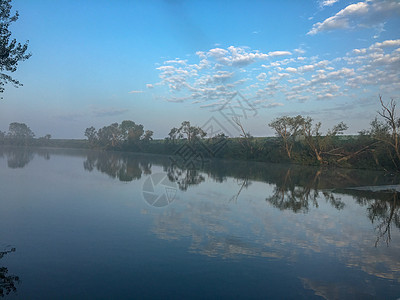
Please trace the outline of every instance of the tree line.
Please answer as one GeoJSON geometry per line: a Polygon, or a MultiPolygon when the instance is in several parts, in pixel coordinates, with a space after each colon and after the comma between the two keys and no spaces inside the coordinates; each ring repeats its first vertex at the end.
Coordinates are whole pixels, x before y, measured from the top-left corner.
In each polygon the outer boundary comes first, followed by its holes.
{"type": "Polygon", "coordinates": [[[321,130],[322,122],[315,122],[310,116],[284,116],[276,118],[267,125],[275,131],[275,137],[254,137],[246,131],[239,118],[233,120],[241,131],[239,137],[231,138],[221,133],[210,137],[201,127],[192,125],[189,121],[183,121],[178,127],[173,127],[164,139],[153,140],[153,131],[145,129],[143,125],[130,120],[125,120],[120,123],[113,123],[98,129],[92,126],[85,129],[84,134],[87,140],[52,140],[50,133],[36,139],[33,132],[26,124],[14,122],[10,124],[8,133],[0,131],[0,144],[23,146],[45,146],[100,149],[174,155],[181,155],[184,151],[187,156],[189,151],[198,160],[206,161],[211,158],[215,158],[272,162],[285,162],[312,165],[329,165],[356,168],[379,169],[400,171],[400,119],[396,114],[396,103],[393,99],[387,104],[379,97],[381,108],[376,117],[371,123],[369,129],[360,131],[358,135],[349,136],[344,134],[348,127],[342,121],[325,132],[321,130]]]}
{"type": "Polygon", "coordinates": [[[112,123],[111,125],[102,127],[98,130],[92,126],[86,129],[84,133],[85,137],[86,137],[90,147],[100,147],[106,149],[121,150],[119,149],[128,150],[136,150],[140,149],[141,144],[151,141],[153,135],[153,131],[149,130],[144,130],[144,126],[140,124],[137,124],[133,121],[129,120],[125,120],[120,124],[116,123],[112,123]]]}
{"type": "Polygon", "coordinates": [[[189,121],[182,122],[180,126],[172,128],[165,139],[152,141],[152,131],[144,131],[143,125],[136,124],[132,121],[124,121],[120,124],[115,123],[97,130],[93,127],[86,128],[85,135],[90,146],[106,149],[135,151],[174,155],[180,154],[180,150],[184,145],[188,146],[186,152],[190,150],[194,156],[204,159],[212,158],[239,159],[272,162],[287,162],[312,165],[331,165],[343,167],[368,168],[400,171],[400,119],[396,114],[396,103],[393,99],[389,103],[385,103],[380,95],[379,99],[381,108],[376,118],[372,121],[369,129],[363,130],[356,136],[343,135],[348,128],[345,123],[340,122],[325,132],[321,130],[322,122],[315,122],[310,116],[284,116],[276,118],[267,125],[275,131],[275,137],[254,137],[246,131],[239,118],[232,119],[241,131],[239,137],[229,138],[223,134],[210,136],[200,127],[191,125],[189,121]]]}
{"type": "Polygon", "coordinates": [[[321,132],[321,122],[314,123],[311,117],[296,116],[292,117],[286,116],[277,118],[268,125],[274,129],[279,140],[279,142],[289,160],[300,161],[303,159],[313,160],[319,164],[332,164],[346,166],[359,165],[370,166],[374,165],[380,168],[389,169],[400,171],[400,119],[396,114],[396,102],[392,99],[389,103],[385,103],[380,95],[379,98],[381,108],[377,116],[371,123],[369,129],[360,131],[358,136],[346,137],[347,138],[340,137],[349,126],[341,122],[329,129],[325,134],[321,132]]]}
{"type": "Polygon", "coordinates": [[[20,145],[28,145],[33,139],[35,135],[33,131],[24,123],[12,122],[14,123],[10,123],[8,133],[1,131],[0,132],[0,140],[2,144],[7,143],[5,144],[20,145]]]}

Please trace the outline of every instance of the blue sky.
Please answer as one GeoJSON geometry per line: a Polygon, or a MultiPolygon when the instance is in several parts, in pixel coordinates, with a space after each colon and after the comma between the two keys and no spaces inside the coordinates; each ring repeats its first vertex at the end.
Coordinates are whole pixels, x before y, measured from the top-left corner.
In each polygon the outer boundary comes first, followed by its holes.
{"type": "Polygon", "coordinates": [[[33,1],[13,0],[13,9],[19,11],[21,17],[10,29],[19,42],[29,40],[30,59],[20,64],[17,72],[11,74],[23,83],[23,87],[17,88],[7,85],[0,104],[0,130],[6,131],[10,122],[25,122],[39,137],[49,133],[55,138],[82,138],[85,128],[92,126],[99,127],[128,119],[144,125],[146,129],[153,130],[156,138],[164,138],[171,129],[187,119],[200,127],[211,119],[232,135],[239,134],[230,121],[233,115],[241,116],[242,125],[255,136],[273,135],[272,131],[267,125],[272,119],[284,115],[307,115],[322,123],[325,129],[343,120],[349,127],[348,134],[367,128],[379,109],[378,94],[386,100],[399,99],[400,93],[400,2],[385,0],[346,1],[342,0],[288,1],[86,1],[33,1]]]}

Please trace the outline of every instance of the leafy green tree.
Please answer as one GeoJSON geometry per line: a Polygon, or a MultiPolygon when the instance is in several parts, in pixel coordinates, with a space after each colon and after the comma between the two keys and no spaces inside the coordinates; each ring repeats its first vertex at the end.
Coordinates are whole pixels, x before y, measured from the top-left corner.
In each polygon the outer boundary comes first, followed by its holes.
{"type": "Polygon", "coordinates": [[[108,126],[104,126],[103,128],[99,129],[97,134],[100,145],[106,147],[115,147],[119,145],[120,139],[120,132],[119,128],[118,123],[114,123],[108,126]]]}
{"type": "Polygon", "coordinates": [[[208,134],[200,127],[196,126],[192,126],[189,121],[183,121],[181,124],[180,128],[172,128],[169,134],[168,140],[172,140],[173,142],[178,139],[187,139],[188,142],[192,142],[197,138],[203,138],[208,134]]]}
{"type": "Polygon", "coordinates": [[[142,138],[143,141],[149,141],[153,140],[152,135],[153,137],[153,131],[149,130],[146,130],[142,138]]]}
{"type": "Polygon", "coordinates": [[[136,123],[130,120],[124,120],[121,124],[115,123],[108,126],[105,126],[97,131],[93,126],[85,129],[85,134],[89,143],[93,147],[98,146],[106,148],[123,149],[124,147],[128,147],[138,145],[143,141],[149,141],[152,139],[153,131],[149,130],[144,131],[144,126],[136,123]]]}
{"type": "Polygon", "coordinates": [[[121,123],[120,128],[122,139],[130,144],[140,141],[144,133],[144,126],[140,124],[136,124],[136,123],[130,120],[126,120],[121,123]]]}
{"type": "Polygon", "coordinates": [[[136,123],[130,120],[124,120],[119,126],[119,128],[122,140],[126,140],[127,141],[130,136],[133,136],[133,133],[132,133],[136,126],[137,126],[136,123]]]}
{"type": "Polygon", "coordinates": [[[84,134],[87,138],[89,143],[92,147],[96,145],[98,141],[98,138],[96,129],[92,126],[88,128],[87,127],[84,134]]]}
{"type": "Polygon", "coordinates": [[[175,143],[177,139],[183,138],[183,135],[180,133],[178,128],[175,127],[171,129],[168,135],[168,137],[166,137],[167,142],[168,141],[172,141],[170,142],[175,143]]]}
{"type": "Polygon", "coordinates": [[[203,138],[205,137],[207,133],[201,128],[197,126],[191,126],[190,122],[188,121],[187,121],[182,122],[180,129],[178,130],[185,135],[188,141],[188,142],[192,142],[194,139],[195,138],[203,138]]]}
{"type": "Polygon", "coordinates": [[[284,149],[289,159],[293,158],[292,157],[292,151],[294,143],[296,139],[300,132],[300,129],[304,122],[304,118],[300,115],[294,117],[285,116],[274,119],[268,126],[274,129],[277,135],[281,140],[284,149]]]}
{"type": "Polygon", "coordinates": [[[8,137],[12,139],[25,140],[32,139],[35,135],[31,129],[24,123],[22,123],[14,122],[10,124],[9,127],[8,137]]]}
{"type": "Polygon", "coordinates": [[[17,43],[16,39],[11,39],[11,32],[9,29],[10,24],[18,20],[19,15],[18,11],[13,15],[11,15],[11,0],[0,0],[0,93],[4,92],[4,85],[7,83],[12,83],[15,87],[22,86],[20,82],[4,72],[8,72],[12,73],[16,71],[19,62],[27,59],[32,55],[29,53],[27,53],[28,45],[28,40],[25,44],[17,43]]]}

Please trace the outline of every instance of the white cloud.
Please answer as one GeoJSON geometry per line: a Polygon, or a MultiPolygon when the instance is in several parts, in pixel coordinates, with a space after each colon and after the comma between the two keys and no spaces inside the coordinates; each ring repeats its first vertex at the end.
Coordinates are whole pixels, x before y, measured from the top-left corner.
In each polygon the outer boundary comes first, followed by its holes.
{"type": "Polygon", "coordinates": [[[334,96],[334,95],[330,93],[325,93],[327,94],[322,94],[321,96],[321,94],[316,97],[319,99],[326,99],[333,98],[334,96]]]}
{"type": "Polygon", "coordinates": [[[292,53],[288,51],[272,51],[274,52],[270,52],[267,54],[271,57],[283,56],[288,55],[292,55],[292,53]]]}
{"type": "Polygon", "coordinates": [[[224,81],[228,79],[233,77],[234,73],[226,71],[217,71],[217,74],[213,75],[213,79],[216,81],[224,81]]]}
{"type": "Polygon", "coordinates": [[[224,57],[228,52],[227,50],[219,48],[213,48],[215,49],[210,49],[208,52],[209,56],[216,57],[214,58],[224,57]]]}
{"type": "Polygon", "coordinates": [[[127,93],[131,94],[142,93],[145,91],[139,90],[133,90],[127,93]]]}
{"type": "Polygon", "coordinates": [[[384,32],[383,25],[386,20],[394,16],[398,16],[400,13],[400,1],[392,0],[367,0],[349,5],[334,15],[324,20],[324,21],[315,23],[307,34],[310,35],[314,35],[321,32],[338,29],[374,27],[378,28],[378,34],[374,34],[377,38],[383,30],[384,32]]]}
{"type": "Polygon", "coordinates": [[[387,31],[384,28],[385,24],[384,22],[379,24],[378,24],[375,29],[375,33],[373,37],[375,39],[379,38],[382,32],[387,31]]]}
{"type": "Polygon", "coordinates": [[[146,84],[146,87],[150,89],[154,88],[154,85],[152,84],[146,84]]]}
{"type": "Polygon", "coordinates": [[[372,43],[369,47],[350,50],[345,56],[333,58],[329,60],[321,60],[317,56],[309,57],[288,58],[272,61],[267,59],[273,57],[291,53],[287,51],[277,51],[266,53],[259,51],[253,51],[245,47],[216,48],[202,52],[197,52],[198,61],[193,64],[175,62],[179,59],[162,64],[159,68],[161,82],[149,86],[166,86],[169,90],[168,101],[179,102],[187,101],[204,104],[204,107],[212,106],[223,99],[228,99],[233,96],[239,91],[246,94],[246,97],[259,106],[266,107],[273,104],[263,100],[276,99],[274,103],[280,103],[282,95],[287,101],[294,100],[300,102],[322,99],[333,99],[350,96],[349,91],[357,96],[364,94],[363,90],[367,85],[373,94],[383,90],[397,91],[400,87],[400,40],[391,39],[372,43]]]}
{"type": "Polygon", "coordinates": [[[340,0],[325,0],[321,2],[320,1],[320,6],[323,7],[327,6],[331,6],[335,3],[339,1],[340,0]]]}
{"type": "Polygon", "coordinates": [[[368,12],[368,4],[365,2],[357,2],[359,3],[349,5],[345,8],[340,11],[335,15],[326,19],[322,22],[315,23],[312,28],[307,34],[309,35],[313,35],[323,31],[327,31],[335,29],[341,29],[349,27],[349,18],[358,15],[364,14],[368,12]]]}
{"type": "Polygon", "coordinates": [[[186,64],[187,60],[184,60],[176,59],[174,60],[169,60],[164,62],[164,64],[182,64],[182,65],[186,64]]]}
{"type": "Polygon", "coordinates": [[[377,48],[391,47],[396,46],[400,46],[400,39],[396,39],[398,40],[387,40],[382,42],[378,42],[374,44],[370,47],[370,49],[377,48]]]}
{"type": "Polygon", "coordinates": [[[284,104],[282,103],[275,102],[271,103],[268,104],[262,106],[264,107],[267,108],[272,108],[284,106],[284,104]]]}
{"type": "Polygon", "coordinates": [[[304,65],[302,66],[301,66],[297,69],[301,72],[307,72],[312,71],[316,68],[315,67],[314,65],[304,65]]]}
{"type": "Polygon", "coordinates": [[[294,53],[295,52],[299,54],[304,54],[306,51],[300,48],[296,48],[298,49],[294,49],[294,53]]]}
{"type": "Polygon", "coordinates": [[[365,48],[363,49],[353,49],[353,53],[358,54],[365,54],[366,53],[366,49],[365,48]]]}
{"type": "Polygon", "coordinates": [[[266,73],[262,72],[264,73],[260,73],[256,78],[260,81],[265,81],[267,77],[266,73]]]}
{"type": "Polygon", "coordinates": [[[289,72],[293,73],[297,72],[297,69],[292,67],[287,67],[285,70],[289,72]]]}
{"type": "Polygon", "coordinates": [[[208,51],[207,53],[201,52],[198,55],[202,57],[207,57],[215,59],[220,64],[228,66],[232,66],[243,67],[255,62],[257,60],[264,60],[268,58],[268,54],[263,53],[256,51],[251,52],[247,52],[243,47],[239,47],[229,46],[228,50],[220,48],[215,48],[208,51]]]}

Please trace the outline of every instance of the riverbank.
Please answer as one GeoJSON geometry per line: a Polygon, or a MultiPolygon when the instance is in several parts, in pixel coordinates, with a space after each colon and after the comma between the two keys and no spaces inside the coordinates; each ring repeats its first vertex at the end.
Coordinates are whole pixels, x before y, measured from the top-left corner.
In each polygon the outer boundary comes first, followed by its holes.
{"type": "MultiPolygon", "coordinates": [[[[324,152],[325,161],[318,161],[305,143],[300,139],[294,142],[291,150],[292,154],[290,159],[284,150],[280,139],[276,137],[227,138],[213,138],[195,139],[190,142],[186,139],[172,141],[164,139],[160,139],[130,143],[119,143],[113,146],[109,145],[105,146],[94,145],[83,139],[54,139],[34,138],[27,140],[4,139],[0,141],[0,145],[9,146],[47,147],[54,148],[89,149],[143,153],[169,155],[177,158],[178,163],[189,165],[202,164],[208,160],[216,158],[230,160],[267,162],[272,163],[289,163],[301,165],[325,166],[345,168],[396,171],[387,149],[380,149],[373,139],[365,136],[346,135],[336,137],[330,141],[330,147],[341,150],[334,153],[324,152]]],[[[323,149],[323,145],[319,146],[323,149]]]]}

